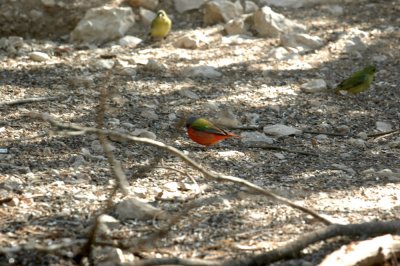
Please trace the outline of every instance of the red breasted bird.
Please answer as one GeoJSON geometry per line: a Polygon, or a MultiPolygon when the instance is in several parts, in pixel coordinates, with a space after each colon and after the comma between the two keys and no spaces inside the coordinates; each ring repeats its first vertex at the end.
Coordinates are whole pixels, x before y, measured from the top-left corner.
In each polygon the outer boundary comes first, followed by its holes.
{"type": "Polygon", "coordinates": [[[200,144],[205,146],[209,146],[215,144],[224,139],[232,137],[240,138],[240,136],[228,132],[224,130],[217,127],[209,121],[203,118],[195,117],[189,117],[186,122],[186,125],[189,137],[194,141],[200,144]]]}

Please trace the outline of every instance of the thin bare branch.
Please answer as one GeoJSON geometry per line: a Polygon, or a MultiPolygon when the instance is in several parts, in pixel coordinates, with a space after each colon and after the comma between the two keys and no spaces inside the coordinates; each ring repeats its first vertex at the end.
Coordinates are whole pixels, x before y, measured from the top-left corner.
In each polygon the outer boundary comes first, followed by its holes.
{"type": "Polygon", "coordinates": [[[302,236],[296,240],[271,251],[240,260],[233,260],[223,263],[224,266],[258,266],[267,265],[280,260],[293,258],[297,256],[300,252],[302,250],[308,246],[315,243],[339,236],[354,237],[362,236],[367,237],[373,237],[379,235],[391,233],[396,233],[400,232],[400,220],[395,220],[393,221],[385,222],[377,221],[358,224],[349,224],[347,225],[333,224],[318,230],[309,233],[302,236]]]}
{"type": "Polygon", "coordinates": [[[140,143],[153,146],[167,151],[175,155],[194,168],[204,174],[205,177],[221,182],[230,182],[238,184],[260,194],[299,210],[312,216],[319,221],[327,225],[331,224],[332,222],[316,213],[315,211],[299,205],[285,198],[280,196],[250,182],[237,177],[224,175],[213,171],[209,171],[177,149],[164,143],[146,138],[141,138],[109,130],[105,130],[89,127],[83,127],[73,124],[65,124],[52,118],[49,114],[33,114],[32,115],[45,121],[62,130],[75,130],[95,134],[99,133],[110,136],[115,140],[124,140],[136,143],[140,143]]]}
{"type": "Polygon", "coordinates": [[[53,101],[62,99],[62,97],[60,96],[55,96],[51,97],[41,97],[25,98],[14,100],[6,102],[0,102],[0,108],[4,106],[10,106],[23,104],[30,103],[48,101],[53,101]]]}

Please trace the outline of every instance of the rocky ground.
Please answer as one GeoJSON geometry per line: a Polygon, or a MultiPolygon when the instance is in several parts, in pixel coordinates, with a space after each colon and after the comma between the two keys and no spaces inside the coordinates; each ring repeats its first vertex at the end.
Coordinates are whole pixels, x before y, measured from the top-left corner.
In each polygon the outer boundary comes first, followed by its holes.
{"type": "MultiPolygon", "coordinates": [[[[94,216],[105,205],[114,182],[97,137],[92,135],[62,136],[53,132],[49,124],[29,116],[32,112],[47,113],[62,121],[94,127],[100,91],[104,89],[110,93],[105,123],[108,128],[156,139],[179,149],[208,169],[243,178],[342,223],[356,223],[377,220],[391,220],[399,217],[400,145],[399,131],[381,136],[375,134],[399,128],[400,112],[400,32],[399,7],[396,1],[338,1],[335,8],[330,5],[315,5],[297,8],[272,7],[274,11],[307,26],[307,34],[320,37],[324,45],[309,51],[279,50],[280,38],[226,36],[215,27],[203,26],[200,9],[180,14],[167,4],[162,5],[174,20],[174,29],[165,41],[156,44],[146,41],[134,48],[110,42],[97,46],[70,43],[66,37],[89,7],[103,2],[99,1],[72,1],[62,6],[45,7],[44,18],[49,24],[35,24],[31,30],[10,20],[10,14],[29,18],[31,9],[22,1],[11,8],[20,12],[9,12],[10,6],[1,5],[2,35],[0,50],[0,94],[2,103],[22,98],[50,96],[57,97],[43,102],[11,105],[0,104],[0,148],[9,148],[9,154],[0,154],[0,214],[1,220],[0,243],[1,248],[35,244],[50,245],[72,240],[84,240],[94,216]],[[194,114],[237,126],[231,130],[244,138],[227,140],[213,147],[203,148],[187,138],[184,128],[178,126],[181,118],[188,114],[194,114]],[[335,95],[332,88],[345,77],[368,64],[377,66],[375,80],[370,90],[357,95],[335,95]],[[176,40],[196,28],[208,36],[208,42],[194,49],[176,48],[176,40]],[[300,134],[276,137],[263,132],[263,126],[282,124],[303,130],[300,134]],[[310,153],[309,155],[257,147],[259,142],[310,153]],[[363,44],[346,51],[345,37],[358,35],[363,44]],[[321,78],[328,85],[309,92],[308,82],[321,78]],[[208,66],[206,72],[195,77],[194,66],[208,66]],[[66,23],[62,30],[57,26],[61,18],[66,23]],[[250,124],[257,129],[236,129],[250,124]],[[338,6],[344,9],[342,13],[332,11],[338,6]],[[57,23],[51,23],[53,17],[58,17],[57,23]],[[64,10],[57,15],[57,8],[64,10]]],[[[149,146],[112,142],[113,153],[121,161],[134,195],[171,214],[175,214],[194,199],[205,201],[181,218],[166,236],[156,241],[152,247],[121,255],[115,248],[99,247],[95,250],[97,264],[111,265],[144,257],[174,257],[212,259],[236,258],[273,249],[323,226],[299,211],[250,193],[236,185],[218,183],[205,178],[173,155],[149,146]]],[[[122,219],[121,209],[115,208],[107,214],[120,220],[104,230],[99,238],[105,241],[141,238],[165,225],[166,219],[152,220],[122,219]]],[[[0,254],[0,265],[76,265],[71,258],[78,250],[77,246],[64,249],[57,253],[41,253],[37,249],[0,254]]],[[[279,262],[275,265],[316,265],[328,254],[345,242],[339,240],[311,246],[296,260],[279,262]]],[[[142,39],[146,38],[144,26],[133,31],[142,39]]],[[[123,195],[118,192],[114,202],[123,202],[123,195]]],[[[42,2],[32,1],[38,9],[42,2]]]]}

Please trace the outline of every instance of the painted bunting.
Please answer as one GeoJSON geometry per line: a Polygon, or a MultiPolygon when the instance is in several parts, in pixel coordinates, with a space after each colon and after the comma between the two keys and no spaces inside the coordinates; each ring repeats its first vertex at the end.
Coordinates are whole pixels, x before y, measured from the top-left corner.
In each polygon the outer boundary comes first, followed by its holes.
{"type": "Polygon", "coordinates": [[[232,137],[240,138],[239,136],[228,132],[224,130],[217,127],[209,121],[203,118],[195,117],[189,117],[186,122],[186,125],[189,137],[194,141],[200,144],[205,146],[209,146],[215,144],[224,139],[232,137]]]}
{"type": "Polygon", "coordinates": [[[335,92],[338,93],[343,90],[344,90],[350,93],[355,94],[362,92],[368,89],[373,81],[376,70],[375,66],[370,65],[370,66],[365,67],[365,68],[354,73],[348,78],[344,80],[336,87],[335,92]]]}
{"type": "Polygon", "coordinates": [[[150,34],[153,39],[163,39],[169,32],[171,28],[172,23],[171,21],[164,10],[159,10],[156,16],[153,20],[151,24],[151,27],[150,34]]]}

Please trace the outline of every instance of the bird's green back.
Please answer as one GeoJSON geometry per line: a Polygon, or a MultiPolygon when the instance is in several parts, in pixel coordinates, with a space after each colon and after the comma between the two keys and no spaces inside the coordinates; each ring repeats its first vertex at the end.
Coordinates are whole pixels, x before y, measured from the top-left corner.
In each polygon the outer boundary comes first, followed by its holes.
{"type": "Polygon", "coordinates": [[[199,131],[203,131],[216,134],[224,135],[228,134],[226,132],[218,128],[212,124],[212,123],[205,119],[201,118],[197,118],[197,119],[193,121],[190,125],[190,127],[194,129],[199,131]]]}
{"type": "Polygon", "coordinates": [[[374,76],[374,74],[376,70],[374,66],[368,66],[363,69],[354,73],[347,79],[346,79],[339,84],[336,88],[336,92],[343,90],[346,90],[351,93],[358,93],[364,91],[369,88],[373,80],[374,76]]]}

